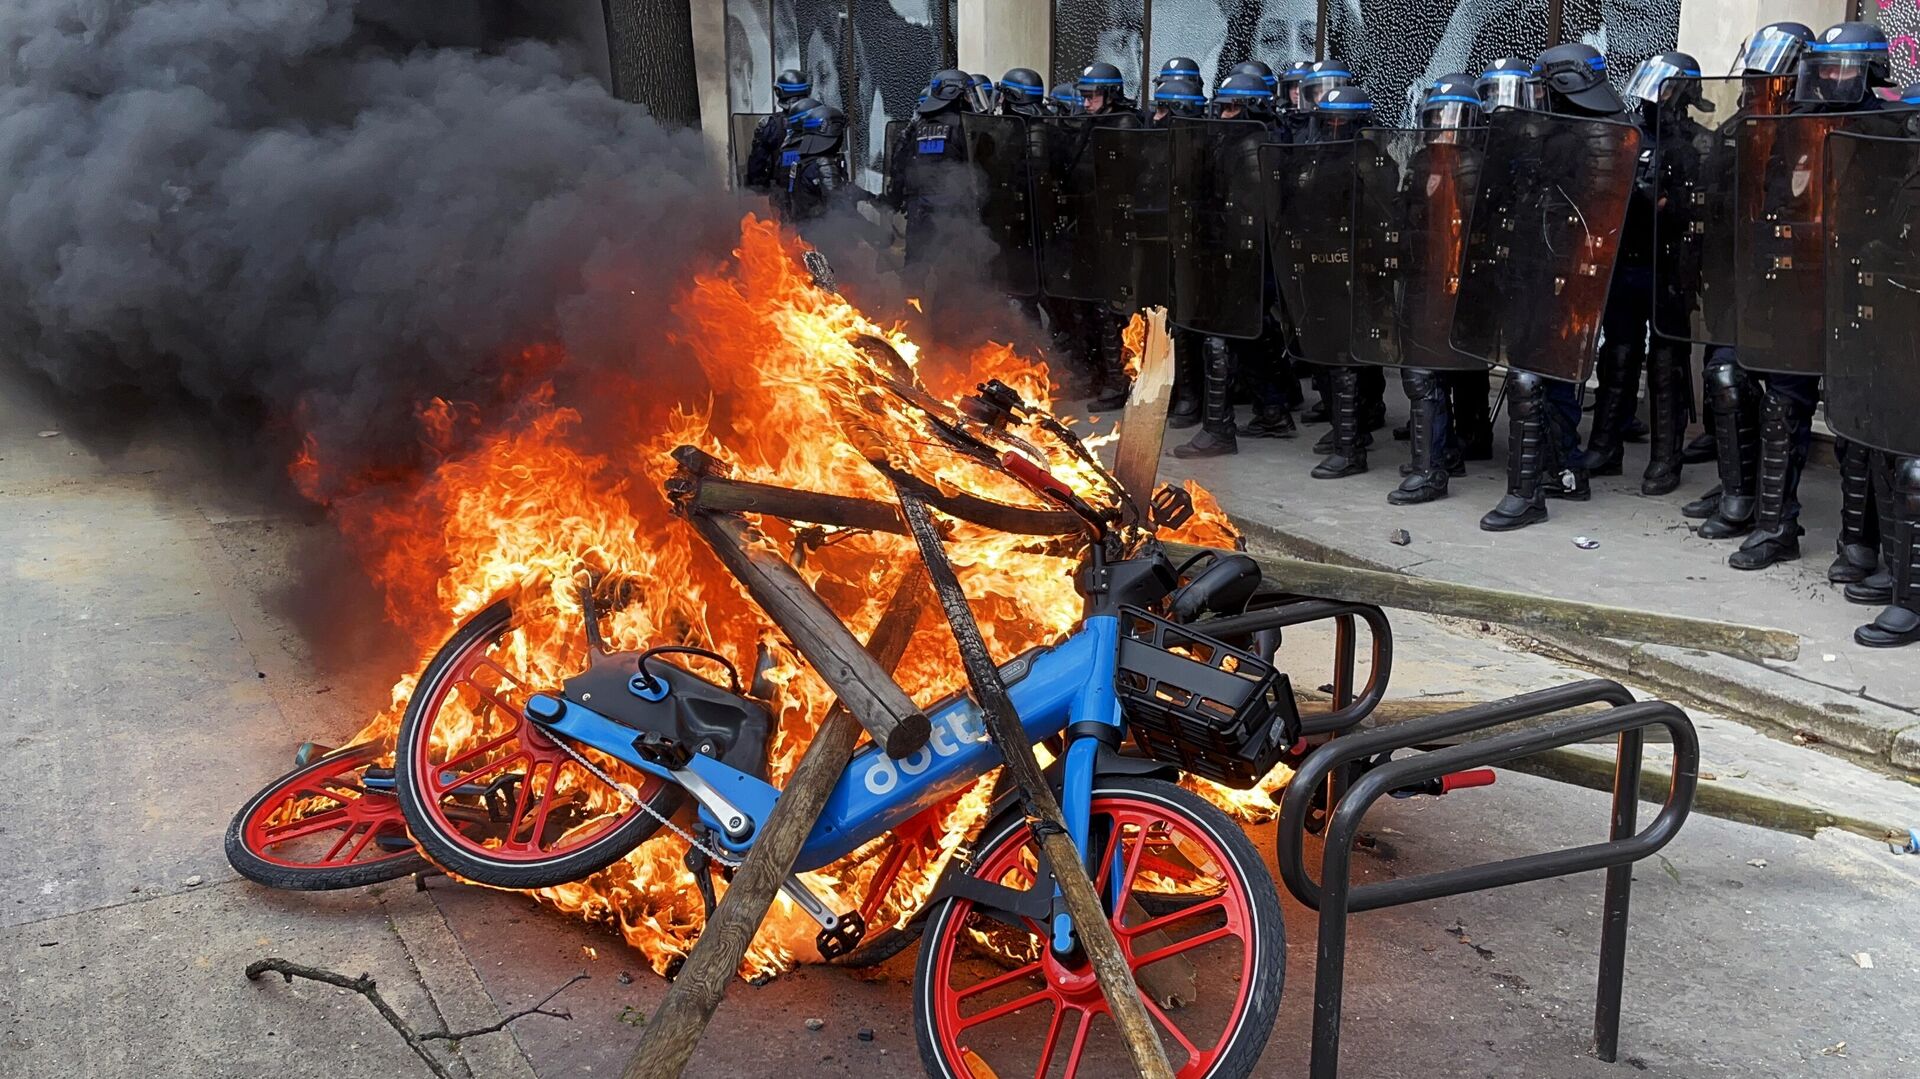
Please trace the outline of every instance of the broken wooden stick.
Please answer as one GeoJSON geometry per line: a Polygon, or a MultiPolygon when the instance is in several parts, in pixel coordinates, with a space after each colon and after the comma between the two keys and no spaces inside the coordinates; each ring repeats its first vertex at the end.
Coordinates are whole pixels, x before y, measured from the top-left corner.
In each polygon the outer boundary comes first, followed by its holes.
{"type": "Polygon", "coordinates": [[[545,1007],[558,995],[590,976],[579,972],[530,1007],[515,1012],[488,1026],[460,1032],[436,1031],[417,1033],[379,994],[376,981],[366,973],[352,978],[333,971],[298,963],[279,957],[267,957],[250,962],[243,973],[251,981],[267,973],[278,973],[289,984],[297,977],[339,987],[363,995],[437,1079],[455,1079],[453,1073],[427,1050],[426,1041],[441,1040],[453,1043],[481,1035],[503,1031],[515,1020],[532,1015],[541,1015],[571,1021],[571,1013],[545,1007]]]}
{"type": "MultiPolygon", "coordinates": [[[[752,940],[849,760],[861,729],[846,708],[837,702],[829,711],[757,834],[753,845],[680,970],[623,1072],[623,1079],[671,1079],[682,1073],[741,963],[752,940]]],[[[925,604],[928,579],[917,565],[903,574],[866,648],[880,667],[891,671],[903,657],[925,604]]]]}
{"type": "Polygon", "coordinates": [[[1003,758],[1005,773],[1022,791],[1033,834],[1058,886],[1072,924],[1138,1074],[1145,1079],[1171,1079],[1173,1071],[1109,918],[1065,823],[1063,811],[1041,769],[944,549],[926,504],[913,494],[896,486],[902,515],[919,547],[929,577],[946,615],[984,725],[1003,758]]]}
{"type": "Polygon", "coordinates": [[[1114,476],[1142,507],[1152,495],[1160,461],[1175,375],[1174,347],[1167,328],[1165,307],[1152,307],[1141,312],[1146,324],[1141,363],[1122,417],[1114,457],[1114,476]]]}

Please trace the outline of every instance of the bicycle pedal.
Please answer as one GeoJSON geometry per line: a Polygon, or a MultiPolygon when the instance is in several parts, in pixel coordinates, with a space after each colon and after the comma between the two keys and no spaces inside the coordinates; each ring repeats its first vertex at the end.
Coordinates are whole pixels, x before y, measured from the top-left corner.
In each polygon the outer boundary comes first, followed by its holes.
{"type": "Polygon", "coordinates": [[[1165,484],[1151,495],[1149,506],[1149,515],[1152,522],[1157,528],[1177,528],[1191,518],[1195,511],[1191,495],[1182,487],[1171,484],[1165,484]]]}
{"type": "Polygon", "coordinates": [[[832,960],[849,953],[855,949],[864,937],[867,927],[863,917],[858,911],[852,911],[837,917],[836,924],[833,928],[823,928],[816,934],[815,945],[823,959],[832,960]]]}

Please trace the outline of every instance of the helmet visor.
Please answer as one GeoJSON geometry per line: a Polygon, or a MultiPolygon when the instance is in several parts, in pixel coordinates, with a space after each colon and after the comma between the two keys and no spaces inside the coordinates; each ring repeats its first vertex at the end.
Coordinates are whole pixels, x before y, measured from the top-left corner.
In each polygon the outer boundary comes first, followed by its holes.
{"type": "Polygon", "coordinates": [[[1480,104],[1477,100],[1469,101],[1455,95],[1438,95],[1429,97],[1421,112],[1421,123],[1423,127],[1448,129],[1465,127],[1476,123],[1481,112],[1480,104]]]}
{"type": "Polygon", "coordinates": [[[1793,70],[1803,48],[1803,42],[1796,35],[1772,28],[1762,28],[1745,44],[1734,68],[1735,73],[1783,74],[1793,70]]]}
{"type": "Polygon", "coordinates": [[[1867,97],[1869,78],[1875,62],[1885,63],[1887,54],[1883,49],[1879,51],[1810,51],[1802,59],[1795,89],[1795,100],[1804,103],[1839,104],[1857,104],[1867,97]]]}
{"type": "Polygon", "coordinates": [[[1350,78],[1342,76],[1326,76],[1306,79],[1299,85],[1299,107],[1303,110],[1311,110],[1317,108],[1319,104],[1331,91],[1350,84],[1350,78]]]}
{"type": "Polygon", "coordinates": [[[1701,73],[1696,69],[1686,69],[1662,60],[1650,59],[1637,69],[1625,88],[1627,97],[1646,102],[1658,102],[1661,84],[1668,78],[1675,76],[1697,77],[1701,73]]]}
{"type": "Polygon", "coordinates": [[[1483,80],[1480,88],[1485,107],[1489,110],[1501,108],[1518,108],[1538,111],[1544,109],[1546,102],[1546,88],[1544,84],[1518,72],[1504,73],[1492,73],[1483,80]]]}

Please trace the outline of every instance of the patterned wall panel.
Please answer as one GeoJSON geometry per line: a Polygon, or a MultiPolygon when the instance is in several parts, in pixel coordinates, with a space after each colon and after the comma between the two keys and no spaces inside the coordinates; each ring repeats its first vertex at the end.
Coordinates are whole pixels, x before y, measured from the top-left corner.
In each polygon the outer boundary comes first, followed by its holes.
{"type": "Polygon", "coordinates": [[[1329,5],[1328,55],[1349,62],[1373,96],[1380,122],[1408,127],[1413,119],[1413,105],[1422,89],[1438,76],[1458,71],[1478,72],[1497,58],[1514,55],[1535,56],[1547,37],[1547,0],[1459,0],[1437,6],[1412,0],[1349,0],[1329,5]]]}
{"type": "Polygon", "coordinates": [[[849,68],[848,49],[848,10],[846,0],[773,0],[773,69],[797,68],[807,73],[813,85],[813,96],[824,102],[844,109],[851,92],[842,82],[849,68]]]}
{"type": "Polygon", "coordinates": [[[1920,0],[1876,0],[1868,9],[1867,15],[1881,26],[1890,40],[1894,84],[1902,87],[1920,80],[1920,0]]]}
{"type": "Polygon", "coordinates": [[[879,190],[885,124],[888,119],[909,117],[932,72],[953,63],[953,9],[948,0],[853,0],[853,59],[856,76],[853,105],[846,107],[850,123],[849,137],[856,183],[870,190],[879,190]]]}
{"type": "Polygon", "coordinates": [[[1678,34],[1680,0],[1566,0],[1565,39],[1585,41],[1600,50],[1607,58],[1610,76],[1616,88],[1623,88],[1640,62],[1657,53],[1674,49],[1678,34]]]}
{"type": "Polygon", "coordinates": [[[771,84],[774,71],[772,53],[771,0],[725,0],[726,47],[728,70],[729,112],[765,112],[771,110],[773,102],[771,84]]]}
{"type": "Polygon", "coordinates": [[[1146,24],[1146,0],[1054,0],[1054,14],[1050,86],[1075,78],[1083,67],[1094,60],[1105,60],[1118,66],[1126,79],[1129,94],[1139,98],[1141,53],[1146,24]]]}
{"type": "Polygon", "coordinates": [[[1209,91],[1234,64],[1249,59],[1261,59],[1278,70],[1293,59],[1313,60],[1317,23],[1317,4],[1310,0],[1153,0],[1148,68],[1156,71],[1169,56],[1187,56],[1199,61],[1209,91]]]}

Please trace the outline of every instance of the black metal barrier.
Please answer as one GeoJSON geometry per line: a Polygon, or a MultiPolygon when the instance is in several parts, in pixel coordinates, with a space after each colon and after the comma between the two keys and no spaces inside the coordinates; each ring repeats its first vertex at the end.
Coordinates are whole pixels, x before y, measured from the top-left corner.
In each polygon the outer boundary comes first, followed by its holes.
{"type": "Polygon", "coordinates": [[[1592,679],[1332,740],[1305,758],[1283,797],[1277,832],[1277,862],[1284,884],[1304,905],[1319,912],[1318,954],[1310,1077],[1336,1079],[1348,924],[1354,913],[1598,869],[1607,868],[1595,1021],[1595,1052],[1604,1062],[1616,1060],[1631,882],[1631,864],[1657,852],[1676,835],[1690,810],[1699,771],[1699,740],[1685,712],[1660,700],[1635,703],[1625,688],[1610,680],[1592,679]],[[1608,734],[1619,735],[1609,841],[1402,879],[1354,886],[1350,880],[1352,850],[1363,816],[1381,796],[1469,768],[1490,766],[1608,734]],[[1658,724],[1671,732],[1674,756],[1671,788],[1657,818],[1636,834],[1644,729],[1658,724]],[[1343,790],[1342,776],[1355,761],[1592,703],[1607,703],[1612,707],[1376,765],[1343,790]],[[1314,793],[1326,782],[1330,794],[1320,882],[1310,880],[1305,866],[1305,832],[1314,793]]]}
{"type": "Polygon", "coordinates": [[[1346,731],[1368,716],[1384,697],[1391,674],[1393,654],[1392,632],[1384,612],[1378,606],[1322,599],[1285,597],[1266,607],[1231,616],[1216,618],[1193,624],[1194,629],[1229,643],[1266,631],[1328,619],[1335,620],[1332,709],[1328,713],[1301,716],[1301,730],[1306,736],[1346,731]],[[1371,666],[1367,683],[1357,698],[1354,693],[1356,657],[1356,619],[1367,624],[1371,639],[1371,666]]]}

